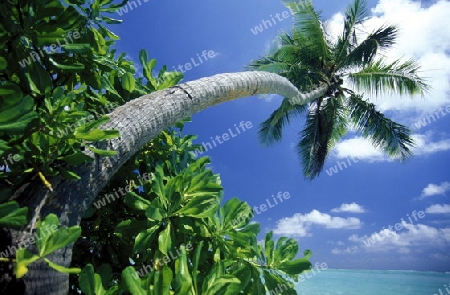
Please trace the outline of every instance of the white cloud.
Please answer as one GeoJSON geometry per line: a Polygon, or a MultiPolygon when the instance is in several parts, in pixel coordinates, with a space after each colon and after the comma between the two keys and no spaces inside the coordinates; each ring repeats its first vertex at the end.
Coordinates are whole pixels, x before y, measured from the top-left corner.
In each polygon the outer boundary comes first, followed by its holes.
{"type": "Polygon", "coordinates": [[[450,213],[450,205],[446,204],[441,205],[439,204],[435,204],[425,209],[426,214],[427,213],[434,214],[445,214],[450,213]]]}
{"type": "MultiPolygon", "coordinates": [[[[338,159],[347,159],[351,158],[355,163],[359,160],[370,162],[374,162],[393,161],[394,159],[387,157],[380,149],[374,148],[370,140],[360,137],[355,137],[341,141],[336,144],[332,151],[332,156],[338,159]]],[[[415,146],[412,150],[414,156],[424,156],[436,153],[450,150],[450,139],[440,138],[435,139],[432,132],[428,132],[424,134],[413,134],[412,139],[414,140],[415,146]]]]}
{"type": "Polygon", "coordinates": [[[322,227],[328,229],[357,229],[361,227],[362,223],[359,218],[351,217],[347,218],[335,217],[325,213],[322,213],[315,209],[309,213],[305,214],[297,213],[291,217],[287,217],[282,219],[277,222],[277,226],[274,230],[274,234],[286,234],[292,236],[303,237],[312,235],[310,231],[312,226],[317,226],[322,227]]]}
{"type": "Polygon", "coordinates": [[[355,246],[351,246],[344,249],[335,248],[331,250],[331,253],[334,254],[354,254],[359,252],[359,247],[355,246]]]}
{"type": "Polygon", "coordinates": [[[412,99],[406,98],[400,99],[396,99],[392,97],[381,98],[374,100],[382,110],[415,110],[427,112],[450,102],[450,98],[448,94],[450,87],[448,81],[450,77],[450,56],[447,54],[450,49],[450,30],[447,29],[448,25],[448,11],[450,11],[450,2],[446,1],[439,1],[428,7],[421,7],[421,3],[417,1],[405,0],[380,0],[378,4],[372,11],[375,16],[369,20],[368,26],[374,28],[386,23],[395,23],[399,28],[399,32],[397,42],[393,48],[386,53],[386,58],[392,60],[403,57],[404,59],[413,58],[417,60],[422,67],[422,76],[427,78],[432,87],[432,91],[424,100],[419,97],[412,99]]]}
{"type": "Polygon", "coordinates": [[[337,242],[333,241],[327,241],[328,244],[341,246],[344,245],[346,244],[342,241],[335,241],[337,242]]]}
{"type": "Polygon", "coordinates": [[[435,141],[433,141],[431,132],[424,134],[416,134],[412,136],[416,146],[413,150],[414,155],[427,155],[439,152],[450,150],[450,139],[442,139],[435,141]]]}
{"type": "MultiPolygon", "coordinates": [[[[399,58],[406,60],[412,57],[418,61],[422,68],[421,76],[427,79],[432,88],[431,92],[423,99],[419,97],[410,98],[406,97],[401,98],[389,96],[371,98],[381,111],[392,110],[405,110],[416,111],[420,113],[427,113],[439,107],[450,103],[450,85],[448,81],[450,77],[450,34],[448,27],[448,11],[450,11],[450,2],[444,0],[438,1],[427,7],[422,7],[420,1],[404,0],[380,0],[376,7],[372,9],[372,15],[359,31],[370,33],[375,29],[386,24],[393,24],[399,27],[397,42],[391,49],[383,53],[383,57],[388,61],[393,61],[399,58]]],[[[326,24],[330,36],[335,36],[342,31],[343,23],[343,13],[337,13],[326,24]]]]}
{"type": "Polygon", "coordinates": [[[387,229],[383,229],[378,232],[374,233],[369,236],[363,236],[353,235],[349,237],[349,241],[359,244],[360,248],[365,250],[367,252],[376,252],[397,251],[398,253],[405,254],[410,253],[412,249],[417,250],[426,247],[438,247],[444,249],[448,248],[450,245],[450,228],[436,228],[422,224],[413,224],[402,221],[402,231],[396,232],[395,230],[387,229]]]}
{"type": "Polygon", "coordinates": [[[351,158],[357,160],[363,160],[371,162],[382,161],[388,160],[381,150],[377,149],[372,145],[370,141],[365,139],[361,137],[354,137],[356,138],[347,139],[340,142],[336,144],[333,150],[333,156],[340,159],[347,158],[351,158]]]}
{"type": "Polygon", "coordinates": [[[339,213],[340,212],[360,213],[365,213],[365,209],[360,205],[354,202],[353,202],[349,204],[347,203],[343,203],[340,207],[332,209],[331,212],[339,213]]]}
{"type": "Polygon", "coordinates": [[[421,197],[422,198],[428,197],[436,195],[443,195],[448,191],[450,190],[450,182],[443,182],[439,185],[431,183],[429,184],[422,190],[421,197]]]}

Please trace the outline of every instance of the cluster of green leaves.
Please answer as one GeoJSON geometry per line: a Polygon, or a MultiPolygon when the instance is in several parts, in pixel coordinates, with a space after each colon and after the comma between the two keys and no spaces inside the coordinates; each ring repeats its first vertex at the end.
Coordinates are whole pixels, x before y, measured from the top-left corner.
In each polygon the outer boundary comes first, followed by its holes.
{"type": "MultiPolygon", "coordinates": [[[[28,266],[33,263],[43,259],[48,265],[48,266],[58,271],[72,274],[81,272],[81,268],[67,268],[53,262],[46,257],[57,250],[65,247],[76,240],[81,234],[81,226],[74,226],[69,228],[65,227],[58,227],[59,223],[58,217],[54,214],[50,214],[43,220],[36,223],[36,234],[27,239],[26,245],[31,245],[35,244],[38,253],[35,254],[25,248],[21,247],[18,248],[15,254],[14,265],[14,270],[17,278],[23,277],[28,271],[28,266]]],[[[0,258],[0,262],[7,263],[9,262],[10,258],[0,258]]],[[[6,224],[9,226],[15,226],[18,224],[6,224]]]]}
{"type": "MultiPolygon", "coordinates": [[[[94,207],[82,223],[83,236],[75,245],[73,266],[87,265],[79,276],[72,276],[71,285],[73,293],[78,289],[87,294],[119,294],[125,291],[138,294],[265,294],[271,290],[280,290],[280,294],[295,294],[294,284],[299,274],[311,268],[309,259],[311,252],[305,250],[304,257],[296,258],[299,250],[296,240],[284,237],[274,242],[271,232],[267,234],[263,243],[258,245],[257,239],[260,229],[259,224],[249,222],[254,213],[248,204],[235,198],[230,199],[221,206],[223,191],[219,176],[207,168],[210,158],[204,157],[196,159],[192,151],[200,147],[191,143],[195,136],[182,136],[178,129],[170,129],[163,132],[148,145],[125,169],[138,169],[140,173],[151,173],[151,179],[143,184],[142,190],[132,190],[124,197],[96,211],[94,207]],[[110,239],[98,238],[103,230],[110,235],[110,239]],[[186,251],[185,245],[192,245],[192,251],[186,251]],[[157,263],[163,260],[164,265],[157,263]]],[[[123,180],[124,174],[119,172],[120,177],[114,180],[115,185],[119,186],[136,180],[131,172],[129,180],[123,180]]],[[[110,186],[105,192],[111,191],[114,186],[110,186]]]]}
{"type": "MultiPolygon", "coordinates": [[[[6,202],[19,187],[38,176],[48,188],[53,189],[47,178],[58,174],[69,179],[80,179],[69,167],[93,160],[84,152],[88,150],[103,156],[115,155],[115,151],[98,149],[95,142],[120,136],[116,130],[99,130],[99,126],[108,120],[107,113],[129,100],[162,88],[173,86],[183,78],[182,73],[168,72],[165,66],[154,76],[156,60],[148,60],[146,50],[141,50],[140,55],[144,73],[138,78],[133,62],[125,59],[125,53],[118,56],[111,46],[120,38],[108,29],[107,25],[122,22],[104,15],[114,12],[127,3],[113,4],[109,1],[72,1],[47,0],[43,1],[7,1],[0,6],[1,21],[0,26],[0,57],[0,159],[12,155],[21,160],[7,162],[7,166],[0,160],[0,202],[6,202]],[[48,47],[55,49],[49,52],[48,47]]],[[[3,207],[13,211],[0,211],[0,220],[23,214],[16,205],[3,207]]]]}
{"type": "MultiPolygon", "coordinates": [[[[48,254],[74,241],[80,234],[80,227],[63,228],[36,243],[37,254],[21,248],[15,258],[16,277],[25,275],[29,264],[42,259],[51,267],[60,271],[71,273],[71,292],[90,294],[247,294],[263,294],[282,284],[291,288],[281,294],[295,294],[294,285],[297,275],[311,267],[308,259],[310,252],[304,252],[305,257],[297,258],[298,246],[294,239],[282,238],[275,243],[270,232],[262,245],[258,245],[259,224],[250,223],[249,217],[254,215],[249,205],[236,199],[231,199],[221,206],[223,190],[219,177],[207,168],[209,158],[196,159],[192,151],[201,147],[191,143],[195,136],[181,136],[183,122],[179,122],[178,128],[164,131],[123,167],[103,192],[110,193],[115,188],[138,183],[139,177],[135,172],[152,174],[151,179],[143,184],[141,188],[99,210],[89,209],[81,225],[83,233],[74,246],[73,268],[64,268],[46,259],[48,254]],[[155,269],[142,276],[135,271],[150,264],[155,269]],[[169,261],[164,260],[176,249],[177,255],[169,261]],[[163,266],[157,263],[162,258],[165,262],[163,266]],[[192,245],[192,252],[184,245],[192,245]]],[[[0,14],[3,20],[0,26],[0,157],[10,154],[19,155],[21,160],[10,164],[0,172],[0,203],[8,200],[13,192],[31,179],[38,176],[51,189],[46,177],[59,174],[75,181],[78,177],[69,167],[90,161],[87,150],[103,156],[113,155],[114,151],[98,150],[96,142],[119,136],[115,130],[103,131],[97,128],[109,118],[103,116],[105,107],[122,105],[127,101],[148,93],[176,85],[184,76],[180,73],[167,71],[166,67],[155,73],[156,59],[149,60],[146,51],[140,51],[139,60],[144,71],[138,78],[133,62],[125,59],[125,54],[118,55],[110,48],[118,38],[107,26],[121,22],[104,15],[115,11],[127,3],[112,4],[113,0],[47,0],[39,1],[26,0],[22,1],[7,1],[0,6],[0,14]],[[52,53],[43,48],[58,44],[52,53]],[[74,37],[76,31],[77,37],[66,42],[69,34],[74,37]]],[[[19,228],[27,224],[27,208],[20,208],[16,202],[12,201],[0,205],[0,227],[19,228]]],[[[38,224],[38,233],[42,226],[57,226],[57,216],[50,215],[38,224]]]]}
{"type": "Polygon", "coordinates": [[[0,228],[2,227],[9,228],[18,229],[27,224],[28,223],[27,216],[28,212],[28,208],[24,207],[20,208],[18,203],[14,201],[11,201],[6,203],[0,204],[0,228]]]}
{"type": "MultiPolygon", "coordinates": [[[[28,224],[28,208],[22,208],[14,201],[7,201],[15,190],[37,175],[51,189],[46,177],[59,174],[70,179],[79,179],[78,175],[70,171],[70,165],[77,165],[92,159],[83,152],[88,149],[95,153],[105,156],[112,155],[114,151],[101,150],[95,147],[95,142],[119,136],[117,131],[104,131],[96,128],[109,119],[103,114],[129,100],[162,88],[173,86],[183,78],[182,73],[169,73],[165,67],[154,77],[156,60],[148,60],[146,52],[142,50],[139,57],[144,69],[143,77],[135,77],[136,72],[133,63],[125,59],[125,53],[115,57],[115,51],[110,49],[118,37],[103,25],[121,22],[104,16],[99,13],[113,13],[127,1],[119,5],[109,4],[113,1],[97,1],[88,5],[83,1],[49,1],[7,1],[0,6],[1,21],[0,26],[0,111],[0,159],[9,155],[19,156],[20,161],[8,162],[0,171],[0,202],[6,202],[0,205],[0,227],[19,229],[28,224]],[[48,53],[43,47],[62,44],[56,52],[48,53]],[[69,35],[75,32],[80,36],[71,42],[66,41],[69,35]]],[[[57,248],[64,247],[79,236],[72,232],[69,236],[58,233],[47,242],[54,246],[46,246],[47,241],[36,243],[39,253],[34,255],[24,248],[17,251],[15,259],[16,276],[20,278],[26,274],[28,264],[41,259],[57,248]]],[[[51,262],[46,260],[51,267],[61,271],[68,271],[51,262]]],[[[47,217],[47,223],[56,219],[47,217]]]]}

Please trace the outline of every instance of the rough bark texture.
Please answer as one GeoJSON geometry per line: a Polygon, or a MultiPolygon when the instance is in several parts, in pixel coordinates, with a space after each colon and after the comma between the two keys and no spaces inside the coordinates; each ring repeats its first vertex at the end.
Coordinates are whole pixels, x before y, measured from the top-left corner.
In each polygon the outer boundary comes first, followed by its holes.
{"type": "MultiPolygon", "coordinates": [[[[258,94],[275,93],[286,97],[293,98],[293,103],[306,103],[317,97],[319,93],[302,94],[285,78],[272,73],[252,71],[248,72],[221,74],[185,83],[140,97],[116,109],[109,115],[110,121],[103,125],[102,129],[117,129],[120,133],[120,138],[107,141],[99,145],[100,148],[114,150],[118,152],[116,156],[110,157],[101,157],[95,156],[93,162],[78,166],[73,169],[82,179],[78,181],[71,181],[56,177],[49,179],[54,189],[52,193],[45,188],[39,180],[29,184],[17,199],[22,206],[28,206],[33,213],[34,219],[27,231],[17,232],[12,232],[12,245],[16,245],[22,239],[30,234],[36,220],[50,213],[55,213],[60,219],[62,225],[71,226],[79,224],[83,213],[90,205],[95,197],[119,168],[135,153],[145,144],[162,131],[179,121],[211,106],[238,98],[258,94]]],[[[52,270],[42,263],[30,264],[30,272],[23,278],[27,289],[26,294],[68,294],[68,275],[62,274],[52,270]]],[[[72,245],[55,253],[47,258],[61,265],[70,266],[72,254],[72,245]]]]}

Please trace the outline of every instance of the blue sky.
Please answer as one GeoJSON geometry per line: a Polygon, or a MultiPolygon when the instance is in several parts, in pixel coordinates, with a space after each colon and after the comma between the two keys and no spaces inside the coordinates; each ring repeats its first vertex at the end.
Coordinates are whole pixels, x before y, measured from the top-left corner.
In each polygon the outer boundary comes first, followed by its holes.
{"type": "MultiPolygon", "coordinates": [[[[449,1],[370,0],[371,16],[363,31],[371,32],[371,28],[386,23],[396,23],[401,29],[398,43],[392,51],[384,53],[388,60],[413,57],[421,62],[424,76],[428,78],[434,90],[424,98],[392,97],[369,98],[390,117],[412,128],[417,145],[414,157],[404,163],[389,160],[367,143],[351,133],[335,147],[326,162],[324,172],[313,181],[305,180],[293,146],[298,140],[298,133],[303,127],[303,119],[293,123],[284,131],[282,143],[264,149],[259,143],[257,136],[258,125],[280,104],[281,98],[275,95],[245,98],[210,108],[193,116],[193,122],[186,125],[186,133],[198,135],[197,143],[211,143],[211,138],[228,132],[230,139],[204,153],[211,157],[213,172],[220,173],[225,189],[225,199],[237,197],[258,208],[269,201],[273,207],[256,215],[255,220],[261,223],[262,233],[274,230],[277,236],[289,236],[297,239],[302,250],[310,248],[313,252],[312,262],[326,262],[330,268],[437,270],[450,270],[450,166],[450,94],[450,33],[448,29],[449,1]],[[290,197],[275,205],[271,195],[288,192],[290,197]],[[242,122],[251,122],[251,127],[236,135],[235,126],[242,122]],[[419,119],[426,123],[419,126],[419,119]]],[[[283,12],[287,11],[280,0],[176,1],[139,1],[133,8],[114,17],[125,20],[123,24],[111,27],[121,38],[116,47],[137,62],[140,48],[146,48],[150,57],[158,59],[158,66],[166,65],[170,68],[185,64],[205,51],[214,51],[215,56],[185,72],[185,82],[219,73],[242,71],[251,60],[265,54],[281,30],[288,30],[292,22],[290,17],[283,19],[283,12]],[[267,25],[255,35],[255,27],[261,25],[264,19],[267,25]],[[267,24],[273,16],[272,27],[267,24]]],[[[342,13],[348,5],[348,1],[314,1],[314,6],[320,10],[331,35],[342,30],[342,13]]]]}

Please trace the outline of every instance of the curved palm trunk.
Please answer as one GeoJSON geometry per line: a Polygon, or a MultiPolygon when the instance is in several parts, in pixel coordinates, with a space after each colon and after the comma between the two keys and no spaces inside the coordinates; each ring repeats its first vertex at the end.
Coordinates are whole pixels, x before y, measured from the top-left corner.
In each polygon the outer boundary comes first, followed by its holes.
{"type": "MultiPolygon", "coordinates": [[[[252,71],[248,72],[221,74],[178,85],[174,87],[139,97],[116,109],[109,115],[110,121],[102,125],[101,129],[117,129],[120,133],[120,138],[110,140],[100,144],[98,148],[114,150],[118,152],[116,156],[108,157],[94,156],[94,161],[71,169],[82,177],[80,181],[71,181],[56,177],[49,179],[54,189],[52,193],[45,188],[39,180],[30,183],[23,192],[19,193],[17,199],[22,206],[27,206],[35,213],[30,227],[34,227],[35,220],[50,213],[56,213],[63,225],[71,226],[79,224],[83,213],[90,205],[95,197],[119,168],[123,164],[145,144],[162,131],[179,121],[211,106],[238,98],[258,94],[275,93],[286,97],[293,98],[294,103],[311,101],[317,94],[302,94],[286,79],[274,73],[252,71]]],[[[30,264],[30,271],[24,278],[26,289],[26,294],[67,294],[68,288],[68,275],[56,272],[41,263],[30,264]]],[[[61,265],[69,266],[72,255],[72,247],[66,247],[48,258],[61,265]]],[[[23,232],[13,232],[12,245],[16,245],[21,239],[30,234],[23,232]]]]}
{"type": "Polygon", "coordinates": [[[289,98],[289,102],[293,105],[296,104],[298,105],[302,105],[311,102],[311,101],[316,99],[325,95],[329,88],[329,85],[325,84],[326,83],[321,83],[321,84],[311,91],[307,93],[299,93],[297,96],[289,98]]]}

